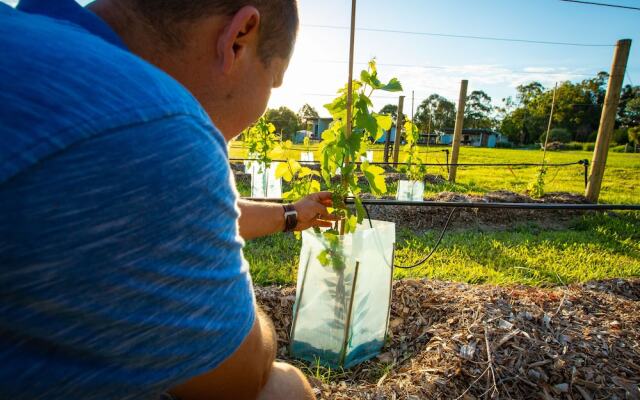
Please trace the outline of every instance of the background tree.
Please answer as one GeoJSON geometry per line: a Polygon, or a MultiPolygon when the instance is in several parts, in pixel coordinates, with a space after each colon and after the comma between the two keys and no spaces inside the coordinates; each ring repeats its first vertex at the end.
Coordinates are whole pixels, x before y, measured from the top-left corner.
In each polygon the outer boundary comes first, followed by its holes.
{"type": "Polygon", "coordinates": [[[516,89],[517,93],[516,98],[520,104],[526,106],[534,99],[545,91],[544,86],[539,82],[535,81],[525,85],[519,85],[516,89]]]}
{"type": "Polygon", "coordinates": [[[493,110],[492,100],[490,96],[483,91],[474,91],[468,96],[465,108],[465,121],[464,125],[466,128],[481,129],[481,128],[492,129],[496,124],[496,122],[492,116],[493,110]]]}
{"type": "Polygon", "coordinates": [[[395,121],[397,117],[398,106],[393,104],[388,104],[386,105],[380,109],[379,114],[390,115],[391,115],[394,120],[395,121]]]}
{"type": "Polygon", "coordinates": [[[428,131],[433,132],[438,130],[441,131],[447,128],[453,128],[455,124],[456,112],[456,104],[437,94],[431,94],[428,98],[422,101],[417,108],[414,118],[415,123],[421,131],[428,131]]]}
{"type": "Polygon", "coordinates": [[[535,81],[525,85],[519,85],[516,89],[516,100],[509,98],[503,100],[505,103],[504,112],[499,126],[499,130],[508,137],[512,143],[521,144],[526,144],[533,143],[539,134],[540,122],[532,113],[529,106],[536,98],[544,93],[545,89],[541,83],[535,81]]]}
{"type": "MultiPolygon", "coordinates": [[[[606,87],[609,75],[604,72],[600,72],[593,78],[574,83],[569,81],[559,84],[556,95],[556,104],[552,122],[552,127],[568,130],[573,141],[592,142],[596,139],[601,114],[606,93],[606,87]]],[[[505,107],[501,109],[501,117],[500,130],[513,142],[521,144],[530,144],[538,141],[540,135],[546,131],[550,113],[553,96],[553,89],[546,89],[538,81],[516,87],[516,101],[509,99],[505,100],[505,107]]],[[[627,85],[623,90],[616,126],[620,131],[618,141],[626,140],[626,128],[640,125],[640,99],[640,87],[627,85]]]]}
{"type": "Polygon", "coordinates": [[[640,126],[635,126],[637,127],[629,128],[628,131],[628,135],[629,143],[634,146],[633,147],[633,153],[640,144],[640,126]]]}
{"type": "Polygon", "coordinates": [[[635,86],[627,85],[622,88],[619,109],[618,107],[617,126],[624,127],[631,127],[640,125],[640,106],[637,99],[640,99],[640,86],[635,86]]]}
{"type": "Polygon", "coordinates": [[[267,122],[271,123],[275,126],[277,134],[281,134],[283,140],[292,140],[295,133],[300,127],[300,122],[296,113],[284,106],[277,109],[268,109],[264,116],[267,122]]]}
{"type": "Polygon", "coordinates": [[[318,112],[309,104],[304,104],[298,113],[298,119],[300,123],[300,126],[309,131],[309,125],[312,120],[319,118],[318,112]]]}
{"type": "MultiPolygon", "coordinates": [[[[621,125],[627,127],[635,127],[640,126],[640,90],[638,90],[635,98],[626,101],[623,111],[623,116],[621,119],[621,125]]],[[[640,86],[635,88],[640,89],[640,86]]]]}

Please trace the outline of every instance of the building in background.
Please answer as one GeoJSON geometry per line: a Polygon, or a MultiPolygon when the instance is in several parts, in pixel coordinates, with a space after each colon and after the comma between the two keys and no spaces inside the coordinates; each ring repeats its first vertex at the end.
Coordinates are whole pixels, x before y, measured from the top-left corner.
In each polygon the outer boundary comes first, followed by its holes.
{"type": "MultiPolygon", "coordinates": [[[[493,148],[497,147],[498,143],[508,143],[508,139],[499,132],[488,129],[463,129],[461,143],[463,145],[477,147],[486,147],[493,148]]],[[[439,144],[447,145],[451,145],[453,141],[453,129],[445,129],[445,131],[439,134],[439,144]]]]}
{"type": "Polygon", "coordinates": [[[330,124],[333,122],[333,118],[325,118],[319,117],[321,118],[315,118],[308,120],[312,124],[311,129],[312,134],[310,138],[313,140],[321,140],[321,136],[324,131],[328,129],[330,124]]]}

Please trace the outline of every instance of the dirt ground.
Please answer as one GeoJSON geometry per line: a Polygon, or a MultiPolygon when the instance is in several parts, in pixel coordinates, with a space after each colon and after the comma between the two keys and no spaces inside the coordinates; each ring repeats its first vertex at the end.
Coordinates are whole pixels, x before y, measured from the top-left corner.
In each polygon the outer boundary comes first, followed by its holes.
{"type": "MultiPolygon", "coordinates": [[[[467,229],[479,227],[489,227],[493,229],[503,229],[524,224],[535,224],[551,229],[564,228],[571,220],[585,212],[570,210],[551,210],[547,211],[535,210],[459,208],[455,211],[450,227],[467,229]]],[[[452,209],[443,207],[384,206],[368,206],[369,214],[372,219],[394,222],[398,226],[418,232],[434,229],[442,229],[452,209]]],[[[452,202],[521,203],[543,203],[584,204],[589,203],[584,196],[567,193],[547,193],[540,199],[533,199],[528,196],[507,191],[494,191],[481,196],[466,195],[447,192],[440,193],[433,197],[424,200],[429,201],[452,202]]]]}
{"type": "MultiPolygon", "coordinates": [[[[614,280],[548,289],[514,286],[505,287],[479,286],[428,280],[402,280],[394,283],[389,342],[379,357],[348,371],[328,371],[292,361],[309,373],[319,399],[487,399],[640,399],[640,280],[614,280]]],[[[273,320],[279,337],[279,357],[287,361],[287,348],[295,288],[268,287],[255,289],[258,302],[273,320]]]]}

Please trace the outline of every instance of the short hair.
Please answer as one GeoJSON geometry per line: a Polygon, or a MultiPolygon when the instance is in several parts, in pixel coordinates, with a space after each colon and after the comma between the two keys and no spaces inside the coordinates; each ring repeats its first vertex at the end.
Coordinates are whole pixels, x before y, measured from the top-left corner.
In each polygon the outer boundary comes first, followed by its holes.
{"type": "Polygon", "coordinates": [[[258,51],[262,62],[268,64],[273,57],[289,58],[293,50],[299,23],[297,0],[131,0],[136,10],[162,35],[165,42],[171,45],[182,45],[182,28],[188,22],[213,15],[221,15],[232,16],[245,6],[253,6],[259,11],[261,16],[258,51]]]}

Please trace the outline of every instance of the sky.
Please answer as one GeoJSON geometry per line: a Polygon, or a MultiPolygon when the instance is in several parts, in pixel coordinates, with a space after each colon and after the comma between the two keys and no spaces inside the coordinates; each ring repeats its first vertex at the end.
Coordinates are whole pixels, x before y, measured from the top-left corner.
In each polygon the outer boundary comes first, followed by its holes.
{"type": "MultiPolygon", "coordinates": [[[[461,79],[469,79],[469,90],[483,90],[491,96],[495,105],[501,105],[504,97],[515,96],[515,87],[535,80],[550,88],[557,81],[579,81],[593,76],[600,71],[610,71],[615,42],[626,37],[633,40],[625,83],[640,85],[640,11],[627,10],[550,0],[400,0],[393,2],[378,0],[358,0],[356,18],[356,34],[355,45],[356,77],[369,59],[376,58],[381,79],[399,78],[405,90],[405,113],[411,114],[412,91],[415,95],[414,108],[430,94],[437,93],[457,103],[461,79]],[[387,30],[601,45],[606,46],[574,46],[524,43],[371,31],[365,29],[387,30]]],[[[323,116],[329,115],[322,106],[331,100],[337,89],[346,83],[348,74],[349,31],[351,0],[299,0],[301,26],[295,50],[282,87],[274,90],[269,105],[273,107],[286,106],[296,111],[305,103],[312,105],[323,116]]],[[[374,96],[374,106],[377,110],[388,103],[397,104],[398,93],[374,96]]],[[[640,0],[598,0],[612,4],[640,7],[640,0]]],[[[16,1],[0,0],[10,4],[16,1]]]]}

